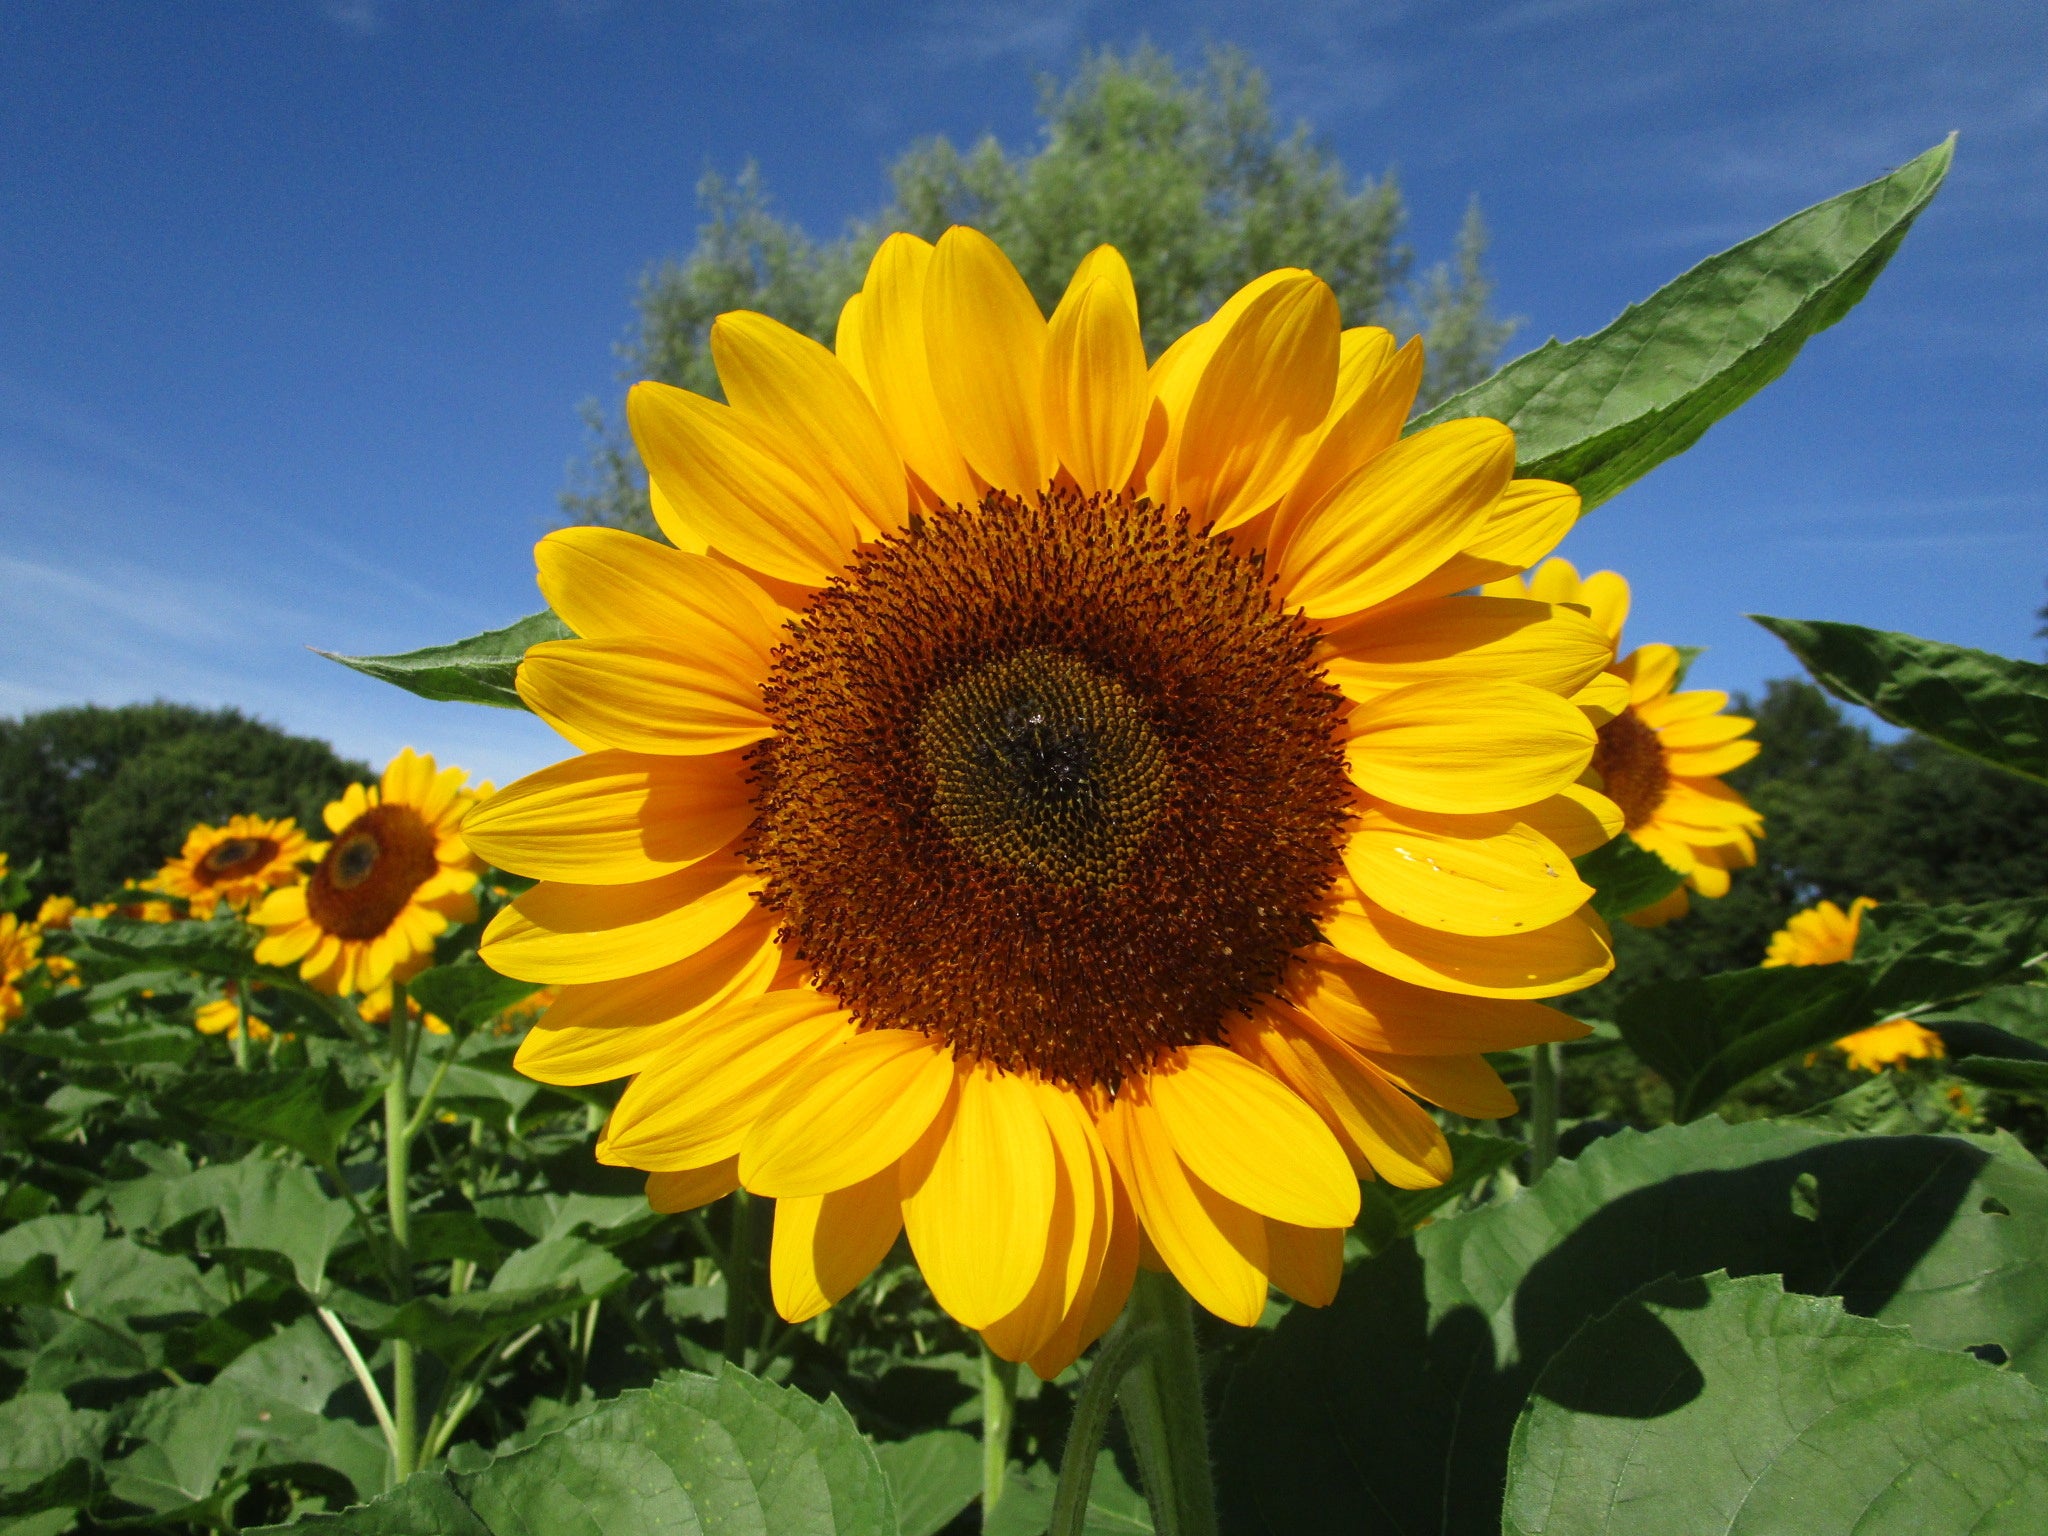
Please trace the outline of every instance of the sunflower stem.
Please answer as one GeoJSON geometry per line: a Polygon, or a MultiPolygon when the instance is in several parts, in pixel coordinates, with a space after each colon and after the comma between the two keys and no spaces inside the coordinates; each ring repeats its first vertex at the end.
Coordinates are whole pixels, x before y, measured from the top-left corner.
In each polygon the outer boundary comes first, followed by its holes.
{"type": "MultiPolygon", "coordinates": [[[[400,1305],[410,1297],[412,1272],[409,1245],[409,1188],[411,1129],[408,1101],[408,1081],[411,1059],[408,1001],[404,984],[393,981],[390,1023],[390,1065],[385,1094],[387,1218],[392,1248],[394,1285],[400,1305]]],[[[403,1482],[416,1469],[419,1435],[415,1348],[409,1340],[393,1339],[394,1482],[403,1482]]]]}
{"type": "Polygon", "coordinates": [[[1048,1536],[1083,1536],[1095,1468],[1120,1385],[1158,1336],[1157,1330],[1140,1327],[1127,1311],[1107,1334],[1083,1383],[1073,1411],[1066,1443],[1063,1449],[1048,1536]]]}
{"type": "Polygon", "coordinates": [[[237,1009],[237,1018],[233,1043],[233,1054],[237,1069],[246,1071],[248,1067],[247,1052],[249,1015],[247,997],[248,980],[244,978],[234,983],[237,1009]]]}
{"type": "Polygon", "coordinates": [[[731,1226],[725,1250],[724,1276],[726,1291],[724,1358],[743,1369],[747,1366],[748,1342],[752,1335],[753,1283],[756,1213],[756,1201],[746,1190],[736,1190],[730,1198],[731,1226]]]}
{"type": "Polygon", "coordinates": [[[1559,1121],[1559,1046],[1547,1043],[1534,1045],[1531,1054],[1532,1069],[1528,1132],[1530,1176],[1531,1185],[1540,1179],[1557,1157],[1559,1121]]]}
{"type": "Polygon", "coordinates": [[[1124,1376],[1118,1388],[1118,1400],[1158,1536],[1216,1536],[1217,1526],[1199,1359],[1189,1298],[1172,1276],[1139,1269],[1125,1316],[1140,1330],[1154,1335],[1143,1355],[1124,1376]]]}
{"type": "Polygon", "coordinates": [[[1019,1367],[1016,1362],[1001,1359],[984,1341],[981,1346],[982,1382],[982,1503],[984,1524],[1001,1497],[1006,1477],[1014,1418],[1019,1367]]]}

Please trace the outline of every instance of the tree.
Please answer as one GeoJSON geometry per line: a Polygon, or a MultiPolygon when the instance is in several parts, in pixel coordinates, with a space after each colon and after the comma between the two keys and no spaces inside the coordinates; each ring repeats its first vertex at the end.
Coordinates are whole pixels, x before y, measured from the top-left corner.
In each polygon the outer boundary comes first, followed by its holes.
{"type": "MultiPolygon", "coordinates": [[[[1514,326],[1490,315],[1484,227],[1476,202],[1469,209],[1455,255],[1410,285],[1412,254],[1399,238],[1406,211],[1393,175],[1352,184],[1341,162],[1301,124],[1284,136],[1274,122],[1265,78],[1235,49],[1212,50],[1203,71],[1187,75],[1156,50],[1141,48],[1126,56],[1107,49],[1086,57],[1071,81],[1041,83],[1042,143],[1034,153],[1013,155],[989,137],[964,152],[942,137],[912,146],[891,169],[893,201],[834,241],[818,242],[775,213],[755,166],[731,182],[709,172],[698,188],[706,219],[688,258],[656,264],[641,279],[636,330],[620,350],[627,380],[651,378],[719,397],[708,347],[709,325],[723,310],[754,308],[830,344],[839,314],[883,236],[901,228],[933,240],[955,222],[978,226],[1002,244],[1043,306],[1051,309],[1079,259],[1099,243],[1115,243],[1131,266],[1153,355],[1247,281],[1278,266],[1309,266],[1332,284],[1347,324],[1377,323],[1426,336],[1432,346],[1422,403],[1432,403],[1486,376],[1514,326]]],[[[618,427],[593,402],[583,407],[594,447],[561,502],[569,519],[653,531],[637,457],[618,427]]]]}
{"type": "Polygon", "coordinates": [[[0,845],[19,869],[41,860],[33,897],[62,892],[92,899],[109,895],[129,879],[153,875],[196,821],[218,822],[234,814],[290,815],[317,832],[321,807],[353,781],[368,781],[368,766],[342,759],[325,742],[291,735],[229,709],[210,711],[159,702],[111,708],[94,706],[60,709],[0,722],[0,845]]]}

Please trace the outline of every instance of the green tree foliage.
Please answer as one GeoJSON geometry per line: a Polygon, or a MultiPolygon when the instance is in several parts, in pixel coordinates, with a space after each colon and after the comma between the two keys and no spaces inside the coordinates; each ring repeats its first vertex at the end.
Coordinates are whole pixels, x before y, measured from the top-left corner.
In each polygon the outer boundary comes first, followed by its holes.
{"type": "Polygon", "coordinates": [[[110,894],[126,880],[152,875],[196,821],[218,821],[237,813],[295,816],[307,827],[318,828],[320,808],[352,781],[368,778],[367,766],[342,759],[324,742],[290,735],[231,709],[213,711],[160,702],[111,708],[94,706],[60,709],[0,722],[0,845],[19,868],[41,859],[42,869],[32,887],[35,897],[61,891],[91,899],[110,894]]]}
{"type": "MultiPolygon", "coordinates": [[[[687,259],[657,264],[641,280],[636,331],[620,349],[627,379],[655,378],[716,397],[719,389],[707,346],[710,324],[721,311],[757,309],[829,344],[844,300],[858,288],[872,251],[888,232],[906,229],[933,240],[955,222],[978,226],[999,241],[1048,311],[1081,257],[1101,242],[1114,243],[1130,262],[1153,355],[1248,280],[1277,266],[1306,266],[1330,281],[1348,324],[1377,323],[1427,336],[1431,350],[1422,404],[1446,398],[1486,376],[1514,327],[1491,314],[1485,227],[1476,203],[1469,209],[1452,259],[1414,277],[1412,252],[1400,239],[1406,208],[1393,175],[1353,183],[1339,160],[1302,125],[1284,134],[1274,120],[1265,79],[1236,49],[1215,49],[1200,73],[1182,73],[1165,54],[1142,48],[1126,56],[1107,49],[1086,58],[1071,80],[1041,86],[1042,144],[1032,153],[1011,154],[991,137],[964,151],[942,137],[915,145],[892,166],[893,202],[834,241],[816,241],[775,213],[757,169],[750,165],[733,181],[708,173],[698,189],[707,218],[687,259]]],[[[584,407],[595,446],[562,504],[570,519],[652,530],[636,455],[597,405],[584,407]]]]}

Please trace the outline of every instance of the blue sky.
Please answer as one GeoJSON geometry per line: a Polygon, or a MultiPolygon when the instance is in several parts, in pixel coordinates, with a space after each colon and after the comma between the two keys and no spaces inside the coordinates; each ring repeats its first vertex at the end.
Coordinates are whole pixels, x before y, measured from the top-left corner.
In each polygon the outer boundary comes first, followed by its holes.
{"type": "Polygon", "coordinates": [[[1358,174],[1398,168],[1421,257],[1441,256],[1472,194],[1490,219],[1501,309],[1526,319],[1515,348],[1591,330],[1695,260],[1961,130],[1956,173],[1867,301],[1734,420],[1586,520],[1564,552],[1629,574],[1638,593],[1631,637],[1710,645],[1698,681],[1747,688],[1792,668],[1742,611],[1857,620],[2034,657],[2048,541],[2048,32],[2036,0],[1835,5],[1577,0],[1447,6],[1412,3],[749,5],[381,0],[10,6],[0,12],[0,714],[84,700],[227,702],[377,761],[408,742],[504,779],[563,753],[550,732],[522,714],[423,703],[340,670],[303,647],[386,652],[456,637],[533,609],[530,550],[583,443],[576,402],[618,396],[613,347],[644,264],[690,245],[698,174],[757,159],[783,210],[827,235],[884,200],[883,166],[911,140],[934,133],[1030,146],[1037,74],[1068,69],[1084,47],[1149,39],[1193,62],[1206,41],[1238,42],[1270,76],[1280,117],[1307,120],[1358,174]]]}

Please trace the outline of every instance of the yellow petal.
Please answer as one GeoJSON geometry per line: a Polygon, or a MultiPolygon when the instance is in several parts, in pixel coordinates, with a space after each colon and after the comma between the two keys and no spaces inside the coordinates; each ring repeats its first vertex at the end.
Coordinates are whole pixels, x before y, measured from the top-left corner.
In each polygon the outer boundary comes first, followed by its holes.
{"type": "Polygon", "coordinates": [[[1632,702],[1639,704],[1646,703],[1670,691],[1675,681],[1682,658],[1674,647],[1659,643],[1641,646],[1618,662],[1614,670],[1629,682],[1632,702]]]}
{"type": "Polygon", "coordinates": [[[949,1105],[955,1089],[951,1052],[912,1030],[880,1029],[856,1035],[791,1077],[775,1100],[766,1106],[741,1149],[741,1179],[748,1190],[776,1198],[823,1194],[869,1179],[904,1156],[949,1105]]]}
{"type": "Polygon", "coordinates": [[[1050,1381],[1064,1372],[1088,1346],[1108,1330],[1122,1312],[1135,1279],[1140,1243],[1139,1224],[1125,1188],[1112,1171],[1099,1132],[1094,1145],[1102,1153],[1101,1176],[1106,1182],[1107,1241],[1099,1271],[1052,1336],[1030,1358],[1031,1367],[1041,1379],[1050,1381]]]}
{"type": "Polygon", "coordinates": [[[1344,863],[1361,890],[1383,907],[1412,921],[1450,932],[1477,935],[1506,934],[1543,927],[1568,915],[1592,898],[1593,892],[1577,875],[1569,857],[1548,838],[1510,812],[1481,816],[1445,816],[1381,806],[1360,813],[1343,850],[1344,863]]]}
{"type": "Polygon", "coordinates": [[[732,751],[773,733],[761,706],[760,686],[764,673],[737,649],[708,645],[691,649],[637,638],[628,640],[571,640],[543,642],[528,649],[515,677],[520,697],[529,707],[573,743],[588,750],[611,748],[663,754],[699,754],[732,751]]]}
{"type": "Polygon", "coordinates": [[[1567,697],[1600,676],[1613,657],[1603,632],[1575,610],[1522,599],[1477,596],[1441,598],[1374,611],[1332,627],[1323,638],[1331,653],[1325,665],[1328,677],[1352,699],[1361,700],[1430,678],[1482,678],[1525,683],[1567,697]]]}
{"type": "Polygon", "coordinates": [[[1716,780],[1674,780],[1669,783],[1657,808],[1656,820],[1675,826],[1716,833],[1730,829],[1758,830],[1763,819],[1739,793],[1716,780]]]}
{"type": "Polygon", "coordinates": [[[1688,876],[1687,883],[1693,891],[1706,898],[1717,898],[1727,895],[1732,880],[1728,871],[1702,862],[1688,876]]]}
{"type": "Polygon", "coordinates": [[[1514,463],[1514,439],[1509,429],[1497,422],[1478,418],[1440,424],[1401,441],[1345,479],[1302,519],[1278,559],[1279,590],[1312,618],[1333,618],[1357,612],[1411,587],[1457,552],[1507,486],[1514,463]]]}
{"type": "Polygon", "coordinates": [[[779,636],[761,612],[759,587],[742,573],[702,554],[692,554],[614,528],[580,527],[556,531],[540,541],[535,550],[539,586],[551,609],[583,639],[645,639],[689,649],[708,643],[724,654],[735,648],[757,659],[763,674],[779,636]]]}
{"type": "Polygon", "coordinates": [[[1423,375],[1424,351],[1419,336],[1397,349],[1391,334],[1383,328],[1367,326],[1344,330],[1341,337],[1337,383],[1329,415],[1304,464],[1288,488],[1278,510],[1281,523],[1290,524],[1307,512],[1351,473],[1395,443],[1411,410],[1423,375]]]}
{"type": "Polygon", "coordinates": [[[966,462],[992,487],[1023,496],[1049,486],[1058,465],[1039,419],[1047,342],[1047,324],[1028,288],[1000,247],[979,231],[957,224],[940,237],[924,287],[924,334],[931,381],[943,417],[966,462]]]}
{"type": "Polygon", "coordinates": [[[1660,730],[1665,726],[1716,714],[1729,704],[1729,694],[1716,690],[1692,690],[1680,693],[1670,693],[1643,702],[1636,707],[1637,715],[1644,723],[1660,730]]]}
{"type": "Polygon", "coordinates": [[[785,1198],[776,1202],[770,1262],[771,1293],[778,1313],[788,1322],[799,1323],[819,1315],[859,1285],[888,1253],[903,1225],[894,1166],[855,1185],[823,1195],[785,1198]]]}
{"type": "Polygon", "coordinates": [[[1411,1094],[1471,1119],[1497,1119],[1512,1116],[1518,1109],[1517,1101],[1491,1066],[1478,1054],[1412,1056],[1363,1054],[1385,1075],[1411,1094]]]}
{"type": "Polygon", "coordinates": [[[1271,1284],[1298,1302],[1313,1307],[1328,1306],[1335,1298],[1342,1275],[1345,1232],[1341,1229],[1313,1229],[1267,1220],[1266,1229],[1271,1284]]]}
{"type": "Polygon", "coordinates": [[[1623,713],[1631,706],[1627,681],[1611,671],[1603,671],[1570,696],[1571,703],[1587,713],[1596,726],[1604,724],[1623,713]]]}
{"type": "Polygon", "coordinates": [[[1479,680],[1427,682],[1384,694],[1354,708],[1346,754],[1351,779],[1368,794],[1415,810],[1466,813],[1511,809],[1543,799],[1574,781],[1589,765],[1598,737],[1584,715],[1558,696],[1521,683],[1479,680]]]}
{"type": "Polygon", "coordinates": [[[685,536],[696,534],[749,568],[769,576],[816,588],[841,571],[856,535],[845,505],[819,495],[811,481],[789,462],[798,447],[728,406],[651,380],[633,386],[628,398],[628,420],[652,481],[660,485],[673,514],[680,514],[684,527],[667,533],[681,545],[685,536]]]}
{"type": "Polygon", "coordinates": [[[1581,499],[1573,488],[1548,480],[1514,479],[1469,538],[1465,548],[1401,596],[1404,602],[1447,595],[1478,585],[1485,595],[1521,598],[1533,596],[1549,602],[1570,601],[1536,593],[1515,574],[1535,565],[1568,533],[1580,514],[1581,499]]]}
{"type": "Polygon", "coordinates": [[[1271,273],[1254,295],[1237,307],[1229,306],[1211,323],[1218,331],[1188,395],[1186,410],[1165,450],[1173,457],[1168,507],[1188,510],[1198,522],[1213,521],[1219,530],[1232,527],[1278,501],[1286,488],[1284,476],[1301,438],[1323,424],[1334,398],[1341,331],[1336,301],[1327,284],[1309,272],[1271,273]]]}
{"type": "Polygon", "coordinates": [[[710,346],[726,398],[738,413],[776,431],[798,451],[795,466],[820,471],[847,501],[848,508],[881,532],[895,531],[903,525],[909,504],[904,468],[877,413],[852,374],[827,348],[776,320],[747,310],[722,313],[711,327],[710,346]]]}
{"type": "Polygon", "coordinates": [[[1085,495],[1120,490],[1131,480],[1143,440],[1150,398],[1143,344],[1130,274],[1120,254],[1105,244],[1084,259],[1050,321],[1044,373],[1042,415],[1047,443],[1085,495]]]}
{"type": "Polygon", "coordinates": [[[728,1158],[709,1166],[696,1169],[651,1173],[646,1182],[646,1196],[652,1209],[667,1215],[697,1209],[731,1193],[737,1188],[737,1158],[728,1158]]]}
{"type": "Polygon", "coordinates": [[[919,1146],[903,1159],[900,1172],[904,1226],[925,1278],[940,1305],[968,1328],[983,1329],[1017,1308],[1030,1293],[1044,1259],[1055,1207],[1056,1173],[1051,1138],[1029,1082],[983,1065],[962,1065],[952,1116],[935,1122],[919,1146]]]}
{"type": "Polygon", "coordinates": [[[1717,747],[1747,735],[1754,726],[1754,720],[1736,716],[1715,715],[1677,721],[1663,727],[1658,732],[1661,744],[1668,750],[1698,750],[1717,747]]]}
{"type": "Polygon", "coordinates": [[[1451,1055],[1515,1049],[1530,1044],[1584,1038],[1589,1028],[1556,1009],[1535,1002],[1467,996],[1406,983],[1324,949],[1312,950],[1290,974],[1285,992],[1296,1009],[1338,1040],[1362,1052],[1404,1055],[1451,1055]]]}
{"type": "Polygon", "coordinates": [[[1358,1186],[1338,1146],[1314,1112],[1272,1076],[1219,1045],[1194,1045],[1183,1050],[1178,1064],[1164,1063],[1147,1078],[1150,1099],[1183,1162],[1222,1196],[1270,1218],[1310,1227],[1348,1227],[1358,1214],[1358,1186]]]}
{"type": "Polygon", "coordinates": [[[1072,1092],[1034,1081],[1031,1086],[1050,1133],[1055,1162],[1055,1202],[1039,1272],[1026,1299],[1008,1314],[981,1330],[986,1343],[1004,1359],[1025,1360],[1040,1354],[1068,1317],[1085,1311],[1108,1249],[1112,1217],[1111,1172],[1090,1118],[1072,1092]]]}
{"type": "Polygon", "coordinates": [[[1447,1141],[1435,1121],[1361,1055],[1278,1004],[1261,1009],[1255,1019],[1234,1021],[1230,1039],[1241,1052],[1263,1063],[1313,1107],[1356,1160],[1360,1173],[1370,1172],[1401,1188],[1431,1188],[1444,1182],[1453,1167],[1447,1141]]]}
{"type": "Polygon", "coordinates": [[[1502,937],[1477,938],[1447,933],[1407,921],[1358,895],[1348,881],[1339,881],[1339,896],[1322,924],[1329,943],[1340,952],[1379,971],[1424,987],[1479,996],[1537,998],[1562,995],[1588,987],[1612,972],[1614,956],[1604,922],[1586,909],[1544,928],[1502,937]]]}
{"type": "Polygon", "coordinates": [[[660,1061],[634,1078],[618,1101],[599,1149],[599,1161],[658,1170],[692,1168],[736,1155],[764,1108],[806,1067],[851,1037],[852,1021],[832,1000],[804,986],[777,991],[697,1020],[672,1041],[660,1061]]]}
{"type": "Polygon", "coordinates": [[[644,973],[693,955],[730,931],[752,910],[761,877],[734,853],[710,857],[670,875],[630,885],[588,885],[546,881],[531,888],[492,920],[479,947],[482,959],[503,974],[541,983],[600,982],[644,973]]]}
{"type": "Polygon", "coordinates": [[[779,919],[757,907],[717,941],[671,965],[625,979],[560,987],[535,1028],[555,1033],[632,1030],[682,1019],[723,1002],[747,999],[767,991],[783,956],[775,935],[779,919]]]}
{"type": "Polygon", "coordinates": [[[1508,814],[1543,833],[1573,860],[1604,845],[1622,832],[1625,818],[1618,805],[1602,793],[1577,783],[1564,786],[1551,797],[1508,814]]]}
{"type": "Polygon", "coordinates": [[[1105,1148],[1122,1180],[1143,1231],[1160,1258],[1196,1301],[1223,1320],[1247,1327],[1257,1322],[1267,1301],[1265,1219],[1215,1193],[1184,1165],[1166,1128],[1141,1088],[1128,1085],[1097,1123],[1105,1148]]]}
{"type": "Polygon", "coordinates": [[[604,750],[560,763],[514,782],[469,812],[462,831],[470,849],[500,868],[530,877],[593,884],[620,884],[652,879],[703,859],[734,840],[751,820],[751,792],[739,755],[653,756],[604,750]]]}
{"type": "MultiPolygon", "coordinates": [[[[862,379],[904,462],[943,504],[975,506],[981,495],[941,411],[928,362],[924,299],[934,250],[930,244],[908,233],[895,233],[884,240],[871,261],[857,307],[848,315],[862,379]]],[[[849,351],[842,338],[841,355],[849,351]]]]}
{"type": "Polygon", "coordinates": [[[1761,750],[1761,744],[1752,738],[1726,742],[1717,746],[1694,749],[1686,748],[1672,748],[1666,750],[1666,764],[1673,775],[1693,779],[1705,779],[1727,773],[1754,759],[1761,750]]]}

